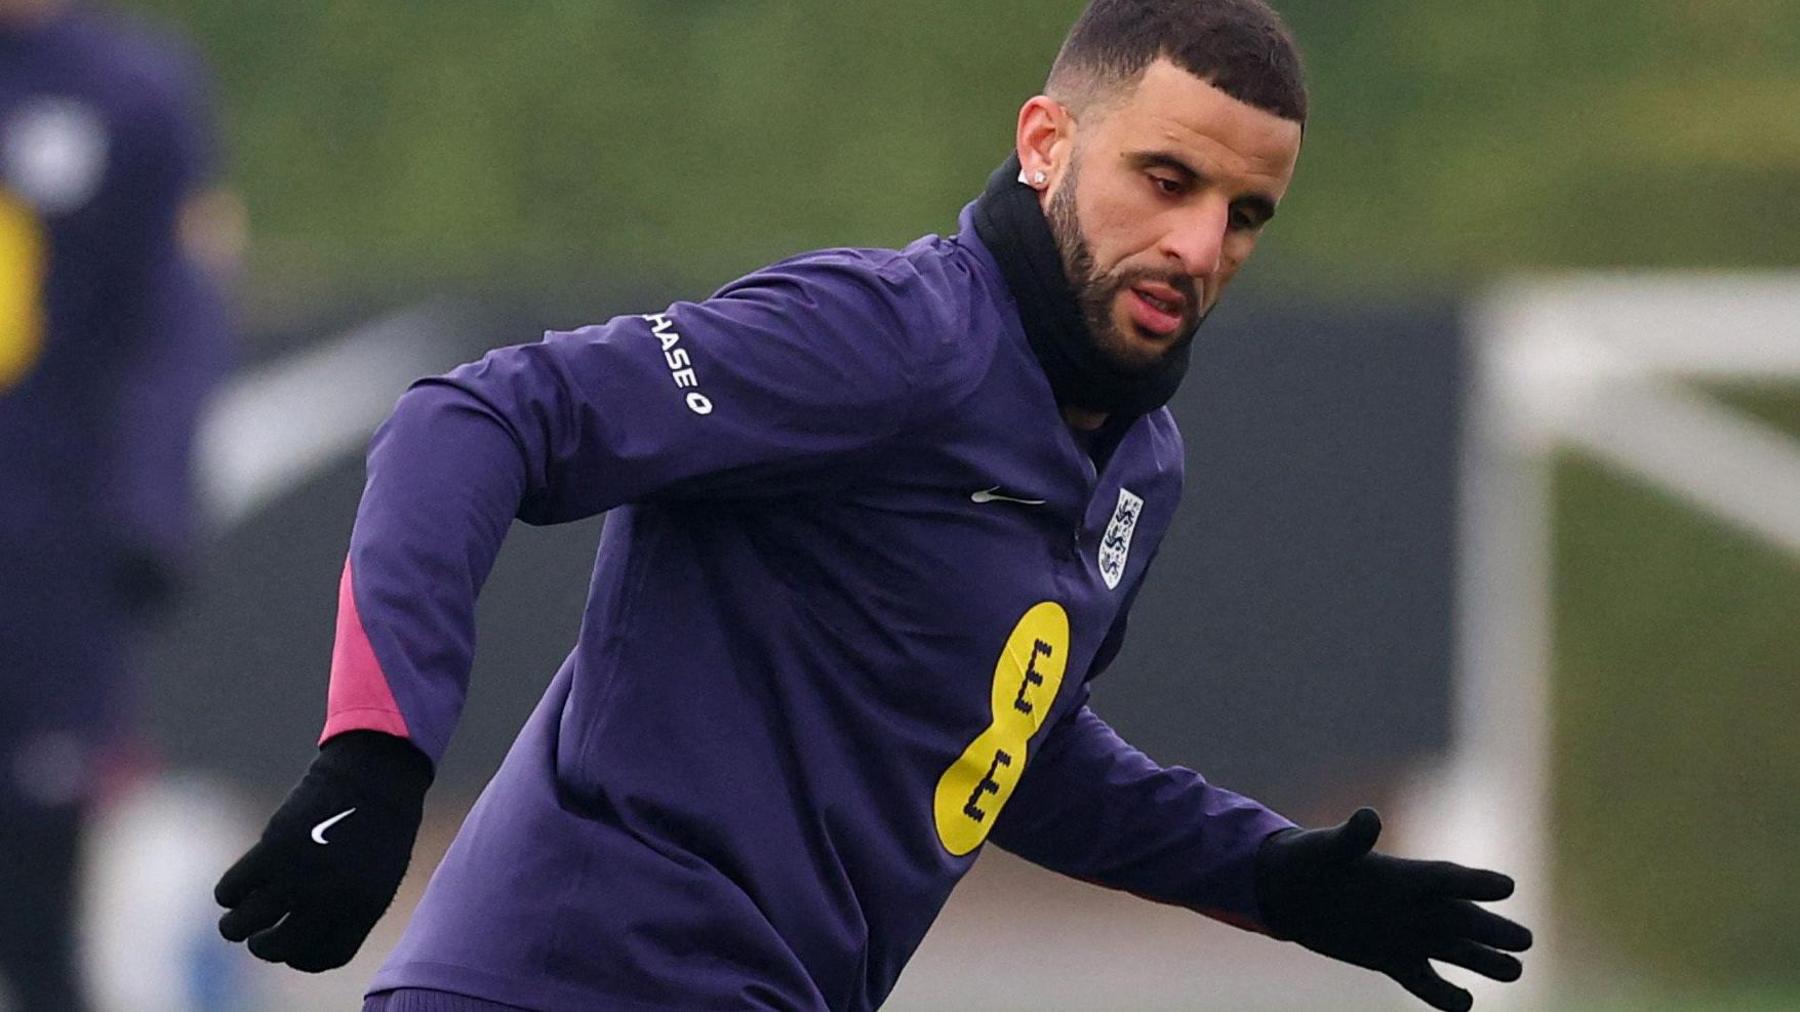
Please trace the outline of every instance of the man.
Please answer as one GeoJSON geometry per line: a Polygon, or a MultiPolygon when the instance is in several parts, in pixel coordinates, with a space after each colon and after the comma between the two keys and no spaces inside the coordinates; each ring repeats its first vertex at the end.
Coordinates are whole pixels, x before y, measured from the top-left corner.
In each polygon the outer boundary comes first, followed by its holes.
{"type": "Polygon", "coordinates": [[[48,0],[0,0],[0,604],[6,611],[0,626],[0,989],[24,1009],[80,1009],[72,946],[77,843],[110,757],[120,752],[128,725],[127,641],[145,617],[167,600],[192,550],[190,447],[203,397],[222,369],[226,328],[219,293],[203,272],[210,157],[193,65],[166,43],[124,23],[48,0]]]}
{"type": "Polygon", "coordinates": [[[1382,971],[1439,1009],[1467,1008],[1469,996],[1434,975],[1433,958],[1512,980],[1529,933],[1474,903],[1508,894],[1504,875],[1371,854],[1380,823],[1366,810],[1336,829],[1305,832],[1260,805],[1135,752],[1087,707],[1088,686],[1118,651],[1128,609],[1173,514],[1181,486],[1181,442],[1164,404],[1182,379],[1195,330],[1250,254],[1294,173],[1306,107],[1298,60],[1284,27],[1260,0],[1096,0],[1073,29],[1046,88],[1020,111],[1015,154],[963,217],[961,234],[892,251],[826,251],[779,263],[693,303],[508,348],[409,391],[377,437],[341,587],[338,632],[321,755],[252,850],[219,883],[223,933],[264,958],[315,971],[347,961],[392,896],[407,861],[424,793],[465,694],[474,599],[511,519],[555,523],[610,509],[579,641],[434,876],[406,935],[373,984],[367,1009],[871,1009],[879,1004],[985,840],[1062,872],[1188,907],[1382,971]]]}

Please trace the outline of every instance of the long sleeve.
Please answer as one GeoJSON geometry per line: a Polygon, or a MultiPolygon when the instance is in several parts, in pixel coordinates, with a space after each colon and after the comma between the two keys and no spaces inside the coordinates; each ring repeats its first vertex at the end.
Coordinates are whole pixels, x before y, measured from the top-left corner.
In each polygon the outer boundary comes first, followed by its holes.
{"type": "Polygon", "coordinates": [[[366,484],[344,569],[324,738],[356,728],[382,731],[409,739],[435,761],[442,755],[463,703],[474,646],[474,603],[513,518],[539,524],[576,520],[624,503],[670,498],[750,498],[795,494],[875,458],[881,447],[937,398],[930,377],[951,326],[913,315],[937,311],[916,289],[928,282],[903,263],[875,262],[847,252],[835,258],[777,265],[700,302],[548,337],[540,343],[507,348],[410,389],[372,442],[366,484]]]}
{"type": "Polygon", "coordinates": [[[1003,848],[1051,870],[1188,909],[1255,931],[1262,926],[1252,887],[1255,851],[1269,834],[1294,824],[1252,799],[1209,784],[1200,774],[1184,767],[1164,767],[1128,743],[1086,705],[1090,683],[1106,671],[1122,647],[1132,607],[1144,583],[1135,584],[1097,652],[1081,688],[1081,702],[1045,733],[1045,740],[997,822],[991,839],[1003,848]]]}
{"type": "Polygon", "coordinates": [[[1191,769],[1161,766],[1123,740],[1084,704],[1075,708],[1050,731],[995,826],[992,839],[1003,848],[1051,870],[1196,911],[1247,928],[1261,926],[1251,883],[1256,847],[1271,833],[1294,824],[1251,799],[1212,785],[1191,769]]]}

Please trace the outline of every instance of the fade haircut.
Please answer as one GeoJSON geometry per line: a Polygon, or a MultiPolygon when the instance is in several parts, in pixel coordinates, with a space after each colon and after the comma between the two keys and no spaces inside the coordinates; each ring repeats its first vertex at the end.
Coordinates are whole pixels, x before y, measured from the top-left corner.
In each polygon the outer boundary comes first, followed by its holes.
{"type": "Polygon", "coordinates": [[[1045,93],[1077,110],[1115,98],[1158,58],[1165,58],[1235,99],[1288,120],[1306,123],[1307,97],[1302,64],[1294,39],[1279,15],[1262,0],[1093,0],[1072,28],[1052,68],[1045,93]]]}

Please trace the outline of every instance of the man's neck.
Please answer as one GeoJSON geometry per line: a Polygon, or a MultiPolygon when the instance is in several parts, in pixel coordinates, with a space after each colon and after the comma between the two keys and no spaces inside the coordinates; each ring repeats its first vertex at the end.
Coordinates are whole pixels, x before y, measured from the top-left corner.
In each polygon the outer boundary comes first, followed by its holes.
{"type": "Polygon", "coordinates": [[[1100,349],[1084,315],[1050,222],[1043,212],[1040,193],[1018,182],[1019,164],[1016,154],[989,178],[988,186],[970,210],[970,223],[977,237],[991,254],[1015,303],[1024,334],[1058,403],[1099,406],[1065,417],[1075,427],[1099,426],[1110,415],[1139,416],[1159,408],[1168,401],[1189,367],[1186,342],[1153,368],[1126,369],[1115,363],[1100,349]]]}
{"type": "Polygon", "coordinates": [[[1108,413],[1069,406],[1064,406],[1062,410],[1065,420],[1072,428],[1082,432],[1092,432],[1101,428],[1110,417],[1108,413]]]}

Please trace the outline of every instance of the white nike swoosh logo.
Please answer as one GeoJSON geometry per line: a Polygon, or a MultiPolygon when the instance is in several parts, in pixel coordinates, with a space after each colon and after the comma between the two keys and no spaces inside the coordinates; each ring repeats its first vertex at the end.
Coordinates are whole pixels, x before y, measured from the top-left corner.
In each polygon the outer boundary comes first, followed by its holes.
{"type": "Polygon", "coordinates": [[[327,830],[353,813],[357,809],[352,807],[317,824],[311,831],[311,838],[316,844],[325,845],[329,842],[323,837],[327,830]]]}
{"type": "Polygon", "coordinates": [[[971,501],[980,504],[995,502],[1006,502],[1023,505],[1034,506],[1045,505],[1047,500],[1037,499],[1027,499],[1010,496],[999,493],[1000,486],[995,486],[989,489],[975,492],[970,495],[971,501]]]}

